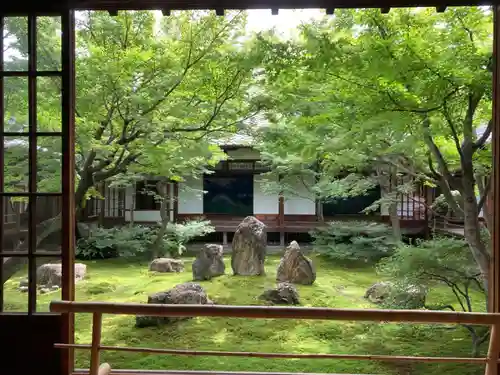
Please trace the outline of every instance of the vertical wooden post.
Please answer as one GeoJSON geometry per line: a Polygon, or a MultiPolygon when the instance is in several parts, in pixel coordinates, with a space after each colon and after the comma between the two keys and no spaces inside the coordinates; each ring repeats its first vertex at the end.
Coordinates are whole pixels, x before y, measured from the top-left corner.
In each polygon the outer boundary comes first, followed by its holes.
{"type": "MultiPolygon", "coordinates": [[[[278,217],[278,223],[280,235],[280,246],[284,246],[285,244],[285,225],[284,200],[284,196],[283,192],[280,192],[279,196],[278,217]]],[[[279,175],[279,181],[281,181],[283,176],[279,175]]]]}
{"type": "Polygon", "coordinates": [[[487,357],[487,362],[485,371],[485,375],[499,375],[499,369],[498,362],[500,350],[500,324],[496,324],[491,327],[489,346],[487,357]]]}
{"type": "Polygon", "coordinates": [[[105,218],[106,204],[106,200],[112,197],[107,197],[106,193],[107,191],[106,187],[105,182],[101,182],[98,188],[101,195],[103,199],[99,199],[99,210],[98,223],[99,227],[103,227],[105,218]]]}
{"type": "Polygon", "coordinates": [[[92,323],[92,340],[91,347],[90,370],[90,375],[98,375],[99,371],[100,353],[101,338],[102,320],[102,313],[94,313],[92,323]]]}
{"type": "Polygon", "coordinates": [[[178,204],[179,198],[178,200],[179,192],[179,187],[178,182],[175,182],[173,188],[174,192],[173,209],[173,222],[176,222],[177,220],[178,214],[178,210],[179,202],[178,204]]]}
{"type": "Polygon", "coordinates": [[[496,5],[493,8],[493,20],[494,24],[493,43],[493,125],[492,133],[493,167],[492,171],[493,175],[493,225],[491,229],[492,239],[491,264],[489,278],[489,297],[488,310],[491,312],[500,312],[500,93],[499,86],[500,64],[498,60],[498,55],[500,48],[500,26],[498,23],[500,16],[500,6],[496,5]]]}
{"type": "MultiPolygon", "coordinates": [[[[63,12],[61,19],[62,39],[62,89],[61,93],[62,103],[62,208],[61,212],[62,246],[62,300],[73,301],[75,293],[74,286],[75,227],[75,193],[74,189],[75,181],[74,177],[75,165],[75,125],[74,120],[75,98],[75,28],[74,11],[68,10],[63,12]]],[[[64,315],[63,324],[63,343],[73,344],[74,340],[74,314],[70,313],[64,315]]],[[[74,349],[68,349],[63,352],[62,363],[62,374],[67,375],[72,374],[74,367],[74,349]]]]}

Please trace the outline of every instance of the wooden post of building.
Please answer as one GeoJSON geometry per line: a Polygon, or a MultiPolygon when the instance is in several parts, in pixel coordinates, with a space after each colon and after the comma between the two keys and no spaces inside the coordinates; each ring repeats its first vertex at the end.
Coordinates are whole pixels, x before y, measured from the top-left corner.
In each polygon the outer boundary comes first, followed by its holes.
{"type": "Polygon", "coordinates": [[[177,221],[178,213],[178,203],[179,191],[179,187],[178,182],[175,182],[173,188],[174,192],[173,207],[173,222],[175,222],[177,221]]]}
{"type": "MultiPolygon", "coordinates": [[[[62,208],[61,212],[62,254],[62,300],[73,301],[75,296],[74,280],[75,236],[75,135],[75,15],[73,10],[67,10],[62,13],[61,22],[62,39],[61,43],[62,57],[61,61],[62,69],[61,103],[62,109],[62,208]]],[[[74,313],[65,313],[63,317],[62,337],[64,343],[70,344],[74,343],[74,313]]],[[[61,370],[63,375],[68,375],[72,373],[74,368],[74,349],[67,349],[62,352],[61,370]]]]}
{"type": "Polygon", "coordinates": [[[106,189],[105,182],[103,182],[99,184],[99,192],[102,198],[102,199],[99,200],[99,207],[98,226],[103,228],[104,224],[105,217],[106,203],[106,189]]]}
{"type": "Polygon", "coordinates": [[[493,225],[491,229],[492,239],[491,265],[489,279],[489,312],[500,312],[500,91],[499,87],[500,83],[499,79],[500,75],[500,63],[498,60],[498,54],[500,50],[500,26],[498,22],[500,18],[500,6],[496,5],[493,7],[494,17],[493,50],[493,60],[494,64],[493,73],[493,118],[492,139],[493,161],[493,167],[492,171],[493,175],[493,225]]]}
{"type": "Polygon", "coordinates": [[[285,230],[284,209],[284,197],[282,193],[279,196],[279,214],[278,221],[280,232],[280,246],[285,246],[285,230]]]}

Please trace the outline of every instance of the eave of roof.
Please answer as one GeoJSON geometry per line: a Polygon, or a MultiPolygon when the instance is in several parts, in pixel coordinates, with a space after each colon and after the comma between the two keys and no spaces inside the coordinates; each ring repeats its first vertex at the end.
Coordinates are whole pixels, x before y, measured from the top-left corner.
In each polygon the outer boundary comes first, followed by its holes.
{"type": "Polygon", "coordinates": [[[30,12],[50,13],[69,9],[82,10],[103,10],[108,11],[150,9],[156,9],[163,10],[167,13],[171,10],[202,9],[267,9],[316,8],[327,9],[331,12],[338,8],[380,8],[384,11],[388,11],[392,7],[414,7],[418,6],[435,7],[441,12],[447,6],[488,5],[500,5],[500,0],[483,1],[479,0],[361,0],[167,0],[73,0],[47,0],[43,1],[19,0],[17,1],[1,1],[0,6],[0,12],[4,14],[20,14],[30,12]]]}

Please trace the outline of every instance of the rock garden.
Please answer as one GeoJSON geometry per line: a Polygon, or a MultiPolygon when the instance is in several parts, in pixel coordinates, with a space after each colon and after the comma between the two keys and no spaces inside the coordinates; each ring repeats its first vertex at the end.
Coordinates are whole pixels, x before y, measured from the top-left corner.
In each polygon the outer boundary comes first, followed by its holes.
{"type": "MultiPolygon", "coordinates": [[[[153,260],[122,258],[79,261],[76,270],[76,300],[129,302],[140,303],[246,305],[354,308],[380,308],[391,307],[419,309],[427,307],[448,305],[459,307],[446,286],[415,281],[408,285],[401,285],[380,271],[392,264],[363,262],[349,262],[332,258],[320,241],[313,250],[292,240],[281,253],[266,252],[265,227],[253,218],[247,218],[239,227],[233,242],[233,251],[224,253],[220,244],[206,244],[195,252],[178,257],[167,256],[153,260]]],[[[395,354],[404,355],[434,353],[438,350],[442,356],[470,356],[471,345],[468,331],[459,328],[347,322],[205,318],[178,319],[135,316],[104,316],[103,335],[106,344],[166,348],[207,350],[324,353],[395,354]]],[[[194,370],[210,368],[231,371],[237,370],[328,373],[332,362],[328,360],[279,360],[175,356],[146,356],[139,354],[110,352],[103,355],[103,359],[123,368],[179,369],[194,370]]],[[[60,298],[60,265],[51,263],[40,266],[37,275],[39,288],[38,309],[44,312],[51,300],[60,298]]],[[[6,300],[9,311],[23,311],[27,302],[25,269],[6,283],[6,300]]],[[[377,373],[400,375],[399,368],[386,364],[337,361],[334,368],[336,373],[377,373]]],[[[76,316],[77,342],[86,343],[91,339],[90,315],[76,316]]],[[[85,352],[77,352],[77,367],[87,367],[89,358],[85,352]]],[[[415,374],[434,374],[421,364],[415,374]]],[[[414,258],[418,254],[429,256],[422,247],[417,254],[414,248],[408,248],[414,258]]],[[[472,301],[481,301],[481,295],[471,288],[472,301]]],[[[467,366],[460,365],[461,374],[472,375],[467,366]]],[[[410,269],[401,269],[406,277],[410,276],[410,269]]],[[[446,249],[457,249],[446,243],[446,249]]],[[[355,245],[348,256],[355,254],[355,245]]],[[[438,254],[435,247],[431,254],[438,254]]],[[[459,368],[451,366],[451,372],[459,368]]]]}

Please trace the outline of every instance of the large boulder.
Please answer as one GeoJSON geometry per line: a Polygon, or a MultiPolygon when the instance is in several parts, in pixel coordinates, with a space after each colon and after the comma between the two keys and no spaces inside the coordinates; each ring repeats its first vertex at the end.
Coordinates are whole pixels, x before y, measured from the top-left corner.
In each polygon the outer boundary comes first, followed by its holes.
{"type": "MultiPolygon", "coordinates": [[[[37,283],[38,287],[45,288],[51,288],[55,286],[61,287],[62,279],[62,264],[58,263],[48,263],[42,265],[38,267],[37,272],[37,283]]],[[[87,267],[85,264],[77,263],[74,266],[74,272],[75,282],[82,280],[86,275],[87,267]]]]}
{"type": "Polygon", "coordinates": [[[157,258],[152,261],[149,266],[149,271],[164,273],[176,272],[180,272],[184,271],[184,262],[178,259],[164,258],[157,258]]]}
{"type": "Polygon", "coordinates": [[[372,285],[366,292],[364,297],[374,303],[383,305],[389,308],[414,309],[424,308],[426,297],[427,292],[426,288],[420,286],[412,285],[399,286],[389,282],[379,282],[372,285]]]}
{"type": "Polygon", "coordinates": [[[295,305],[299,304],[299,297],[298,292],[294,285],[289,283],[284,282],[278,284],[275,288],[264,291],[259,298],[271,304],[291,305],[295,305]]]}
{"type": "MultiPolygon", "coordinates": [[[[187,282],[176,286],[168,291],[156,293],[148,296],[147,304],[209,304],[213,303],[209,299],[203,287],[197,283],[187,282]]],[[[180,320],[188,319],[189,318],[177,317],[165,317],[143,316],[136,316],[136,327],[142,327],[155,326],[174,323],[180,320]]]]}
{"type": "Polygon", "coordinates": [[[223,246],[215,244],[207,244],[201,249],[192,265],[193,280],[209,280],[213,277],[219,276],[225,274],[225,266],[223,256],[223,246]]]}
{"type": "Polygon", "coordinates": [[[231,264],[234,275],[241,275],[245,276],[258,275],[265,275],[264,264],[266,254],[267,240],[266,226],[259,220],[252,216],[248,216],[238,226],[233,238],[232,245],[232,253],[231,264]]]}
{"type": "Polygon", "coordinates": [[[279,282],[287,282],[297,284],[310,285],[314,283],[316,276],[315,268],[312,261],[310,259],[303,255],[297,242],[296,241],[292,241],[285,251],[284,255],[281,260],[278,267],[276,280],[279,282]]]}

